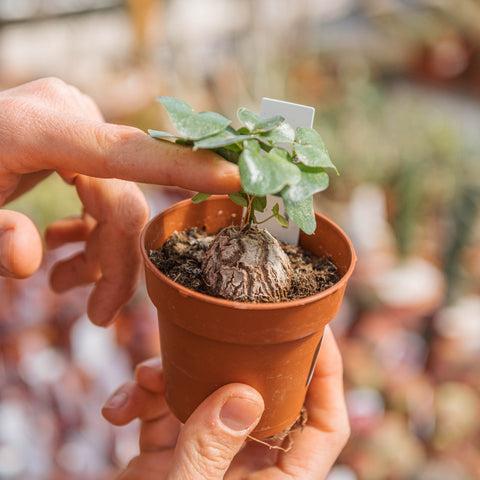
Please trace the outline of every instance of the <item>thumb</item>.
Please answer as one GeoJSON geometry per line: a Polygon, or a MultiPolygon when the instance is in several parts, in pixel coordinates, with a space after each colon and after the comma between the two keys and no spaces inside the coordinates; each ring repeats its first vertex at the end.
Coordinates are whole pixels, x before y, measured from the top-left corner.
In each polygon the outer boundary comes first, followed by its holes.
{"type": "Polygon", "coordinates": [[[230,384],[221,388],[208,397],[194,412],[188,420],[182,430],[178,440],[168,480],[179,480],[188,478],[190,480],[222,480],[234,457],[240,449],[247,436],[257,424],[264,410],[263,400],[259,393],[250,386],[239,384],[230,384]]]}
{"type": "Polygon", "coordinates": [[[39,268],[42,258],[42,241],[38,231],[30,219],[21,213],[7,210],[0,210],[0,275],[17,278],[25,278],[31,275],[39,268]]]}

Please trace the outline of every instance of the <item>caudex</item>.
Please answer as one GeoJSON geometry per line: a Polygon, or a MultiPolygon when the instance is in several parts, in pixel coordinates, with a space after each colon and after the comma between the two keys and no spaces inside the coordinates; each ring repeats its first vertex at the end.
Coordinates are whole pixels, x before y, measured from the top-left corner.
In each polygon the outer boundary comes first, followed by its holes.
{"type": "MultiPolygon", "coordinates": [[[[232,121],[217,113],[207,111],[196,113],[191,106],[182,100],[171,97],[159,97],[178,133],[174,134],[150,129],[149,134],[156,139],[171,141],[198,149],[209,149],[238,165],[242,186],[241,190],[229,196],[232,201],[246,209],[240,226],[227,227],[218,233],[206,252],[202,265],[202,275],[212,294],[234,301],[259,302],[277,301],[289,286],[291,273],[290,261],[275,238],[266,230],[258,225],[273,217],[283,226],[288,226],[288,221],[280,212],[279,203],[274,204],[268,217],[260,220],[257,215],[267,209],[267,196],[281,197],[288,218],[307,234],[313,234],[316,226],[313,204],[313,195],[326,189],[329,183],[327,168],[337,171],[329,156],[326,146],[320,135],[313,128],[303,127],[296,131],[280,116],[264,118],[245,108],[239,108],[237,114],[241,126],[237,129],[233,127],[232,121]]],[[[199,192],[191,199],[198,204],[211,195],[199,192]]]]}

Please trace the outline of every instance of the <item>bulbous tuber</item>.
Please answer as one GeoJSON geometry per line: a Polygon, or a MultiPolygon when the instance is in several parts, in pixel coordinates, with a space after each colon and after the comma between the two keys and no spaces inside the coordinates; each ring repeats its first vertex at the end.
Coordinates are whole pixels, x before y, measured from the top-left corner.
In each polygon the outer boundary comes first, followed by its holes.
{"type": "Polygon", "coordinates": [[[257,226],[242,229],[232,225],[219,232],[206,251],[202,264],[202,272],[204,280],[212,295],[235,301],[248,302],[273,302],[280,301],[289,287],[292,270],[290,261],[277,240],[266,230],[257,226]]]}

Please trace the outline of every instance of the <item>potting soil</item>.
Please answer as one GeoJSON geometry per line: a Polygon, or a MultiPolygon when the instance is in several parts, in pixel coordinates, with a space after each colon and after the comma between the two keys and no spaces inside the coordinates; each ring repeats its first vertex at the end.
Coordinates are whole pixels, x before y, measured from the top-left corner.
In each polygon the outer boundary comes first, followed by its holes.
{"type": "MultiPolygon", "coordinates": [[[[193,228],[188,230],[174,233],[160,249],[149,251],[149,258],[155,266],[172,280],[186,287],[201,293],[210,294],[202,278],[201,267],[204,254],[215,235],[208,235],[200,229],[193,228]]],[[[317,258],[309,252],[304,251],[301,247],[281,242],[281,246],[290,259],[292,267],[291,285],[286,295],[279,301],[289,301],[304,298],[323,291],[332,286],[339,281],[338,269],[328,257],[317,258]]]]}

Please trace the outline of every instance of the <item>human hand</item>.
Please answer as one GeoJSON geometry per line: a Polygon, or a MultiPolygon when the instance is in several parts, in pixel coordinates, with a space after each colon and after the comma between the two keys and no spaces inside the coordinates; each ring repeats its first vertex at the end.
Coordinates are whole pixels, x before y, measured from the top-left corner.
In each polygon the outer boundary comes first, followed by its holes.
{"type": "MultiPolygon", "coordinates": [[[[72,258],[59,262],[53,269],[51,277],[52,288],[61,292],[78,285],[92,283],[96,284],[89,298],[88,315],[94,323],[104,325],[111,321],[117,311],[131,296],[136,289],[141,261],[138,249],[139,235],[148,218],[148,207],[143,195],[136,185],[125,180],[182,187],[214,193],[226,193],[238,190],[240,185],[237,167],[208,151],[194,152],[190,149],[171,143],[157,141],[137,128],[106,123],[96,104],[77,89],[57,79],[51,78],[32,82],[0,93],[0,207],[24,193],[54,171],[58,172],[67,182],[75,186],[84,207],[83,215],[79,218],[62,220],[51,225],[46,231],[46,245],[52,248],[74,241],[85,241],[85,251],[72,258]]],[[[29,218],[17,212],[0,209],[0,275],[21,278],[28,277],[38,269],[42,258],[42,243],[39,233],[29,218]]]]}
{"type": "Polygon", "coordinates": [[[232,384],[222,387],[207,398],[195,411],[182,428],[180,423],[169,410],[165,400],[161,361],[158,357],[137,366],[135,379],[125,384],[108,400],[103,409],[103,416],[114,425],[123,425],[139,417],[141,421],[140,434],[140,454],[134,458],[119,476],[119,480],[221,480],[320,480],[325,478],[349,437],[350,428],[343,395],[342,364],[341,357],[332,332],[327,328],[305,403],[309,418],[302,430],[292,431],[290,436],[291,448],[287,451],[272,449],[253,441],[244,442],[257,423],[263,410],[263,402],[258,392],[244,384],[232,384]]]}

